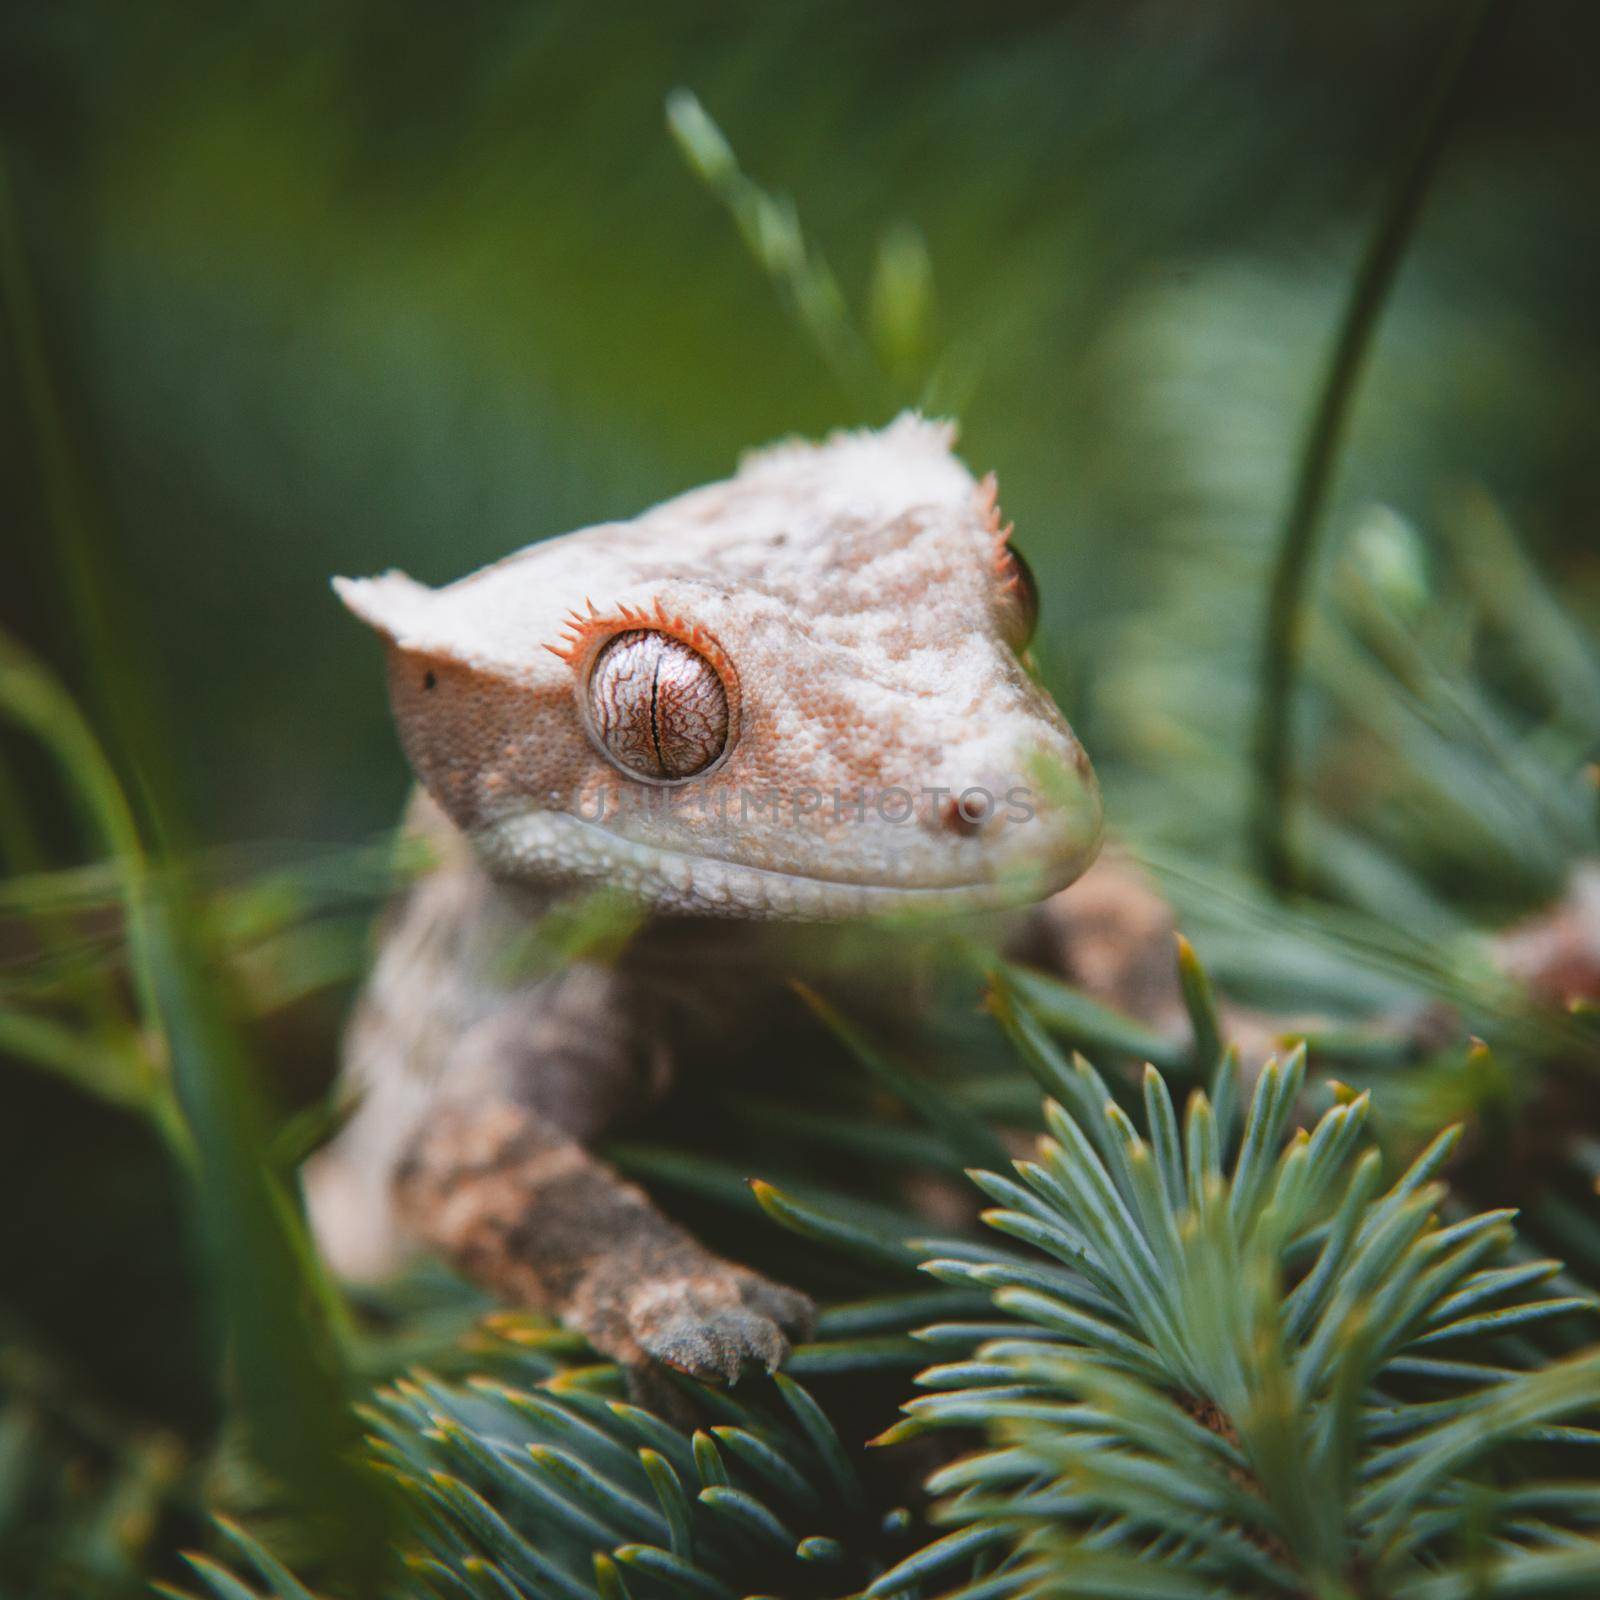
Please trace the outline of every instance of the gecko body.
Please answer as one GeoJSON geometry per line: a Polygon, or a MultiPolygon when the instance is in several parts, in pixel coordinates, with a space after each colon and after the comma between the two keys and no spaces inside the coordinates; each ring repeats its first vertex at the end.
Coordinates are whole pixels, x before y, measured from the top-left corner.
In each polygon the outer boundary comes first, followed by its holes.
{"type": "Polygon", "coordinates": [[[658,1360],[700,1376],[733,1380],[748,1362],[774,1366],[810,1319],[805,1297],[712,1254],[591,1152],[605,1130],[665,1093],[678,1063],[733,1059],[784,978],[760,929],[777,923],[854,921],[887,911],[972,912],[1037,902],[1075,880],[1098,850],[1101,808],[1091,767],[1071,728],[1025,664],[1035,605],[1030,578],[998,516],[993,479],[978,482],[953,452],[953,429],[907,414],[885,429],[775,447],[745,459],[736,475],[621,521],[540,543],[437,591],[397,573],[335,583],[344,602],[385,640],[394,719],[420,788],[408,822],[437,860],[391,907],[345,1043],[346,1075],[359,1104],[348,1126],[306,1173],[312,1221],[334,1266],[359,1277],[385,1272],[406,1247],[430,1247],[509,1302],[550,1310],[630,1367],[658,1360]],[[533,973],[507,957],[557,899],[596,887],[626,897],[650,922],[622,957],[533,973]]]}

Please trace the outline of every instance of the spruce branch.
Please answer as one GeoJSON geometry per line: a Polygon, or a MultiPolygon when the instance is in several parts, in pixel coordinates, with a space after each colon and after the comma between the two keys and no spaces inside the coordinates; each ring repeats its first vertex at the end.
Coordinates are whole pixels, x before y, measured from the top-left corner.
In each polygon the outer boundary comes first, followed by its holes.
{"type": "MultiPolygon", "coordinates": [[[[1529,1366],[1520,1331],[1595,1308],[1590,1297],[1542,1293],[1555,1265],[1516,1259],[1510,1212],[1441,1220],[1442,1172],[1457,1138],[1447,1129],[1382,1193],[1377,1152],[1360,1148],[1369,1097],[1346,1097],[1308,1128],[1294,1127],[1306,1088],[1303,1051],[1264,1068],[1249,1099],[1236,1145],[1214,1102],[1235,1095],[1235,1071],[1225,1055],[1215,1092],[1191,1095],[1180,1134],[1164,1080],[1145,1073],[1143,1135],[1086,1060],[1064,1057],[1016,996],[1002,989],[996,1013],[1052,1096],[1037,1159],[1015,1162],[1016,1177],[974,1175],[997,1205],[983,1220],[1053,1259],[1035,1284],[1005,1260],[927,1263],[932,1274],[988,1284],[1010,1328],[982,1327],[962,1357],[920,1375],[924,1388],[883,1443],[946,1428],[985,1427],[987,1444],[934,1474],[938,1519],[957,1529],[1010,1530],[1002,1569],[948,1590],[949,1600],[1020,1595],[1284,1596],[1320,1600],[1583,1592],[1600,1581],[1593,1498],[1561,1480],[1510,1476],[1559,1469],[1572,1453],[1600,1446],[1600,1352],[1529,1366]]],[[[927,1552],[879,1577],[869,1592],[888,1594],[931,1571],[927,1552]]]]}

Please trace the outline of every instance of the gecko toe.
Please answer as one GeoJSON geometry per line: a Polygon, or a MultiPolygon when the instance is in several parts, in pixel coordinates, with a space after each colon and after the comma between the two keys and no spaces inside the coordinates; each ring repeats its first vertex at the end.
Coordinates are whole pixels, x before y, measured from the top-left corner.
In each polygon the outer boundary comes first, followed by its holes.
{"type": "Polygon", "coordinates": [[[689,1310],[654,1319],[646,1326],[636,1327],[636,1336],[642,1349],[657,1361],[702,1381],[731,1383],[737,1377],[741,1363],[737,1345],[714,1323],[689,1310]]]}
{"type": "Polygon", "coordinates": [[[719,1324],[719,1314],[732,1298],[718,1281],[697,1276],[658,1281],[641,1286],[630,1299],[628,1320],[633,1337],[646,1354],[665,1365],[703,1381],[733,1382],[743,1362],[737,1338],[719,1324]]]}
{"type": "Polygon", "coordinates": [[[816,1309],[811,1299],[801,1292],[751,1274],[741,1286],[741,1298],[745,1307],[778,1327],[790,1342],[803,1342],[811,1336],[815,1325],[816,1309]]]}
{"type": "Polygon", "coordinates": [[[740,1351],[741,1367],[746,1363],[759,1363],[770,1373],[778,1368],[789,1354],[789,1343],[781,1328],[767,1316],[742,1307],[732,1308],[719,1314],[716,1320],[718,1325],[735,1343],[740,1351]]]}

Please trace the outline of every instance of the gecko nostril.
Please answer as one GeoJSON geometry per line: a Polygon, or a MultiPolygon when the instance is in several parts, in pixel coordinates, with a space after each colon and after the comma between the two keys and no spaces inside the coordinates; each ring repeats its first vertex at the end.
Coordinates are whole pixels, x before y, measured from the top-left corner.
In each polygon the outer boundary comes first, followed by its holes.
{"type": "Polygon", "coordinates": [[[942,802],[939,812],[940,823],[948,831],[964,838],[975,837],[983,832],[993,813],[993,802],[986,790],[970,789],[958,795],[951,795],[942,802]]]}

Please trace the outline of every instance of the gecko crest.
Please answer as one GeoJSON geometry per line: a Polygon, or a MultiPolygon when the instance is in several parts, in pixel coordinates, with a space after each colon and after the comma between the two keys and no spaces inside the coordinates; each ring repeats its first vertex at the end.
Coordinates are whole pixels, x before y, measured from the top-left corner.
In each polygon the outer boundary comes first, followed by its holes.
{"type": "Polygon", "coordinates": [[[674,637],[709,660],[736,695],[738,674],[730,657],[706,627],[669,610],[659,598],[649,605],[620,604],[602,613],[587,596],[582,611],[574,608],[563,618],[557,644],[546,643],[543,648],[576,670],[585,664],[590,655],[612,635],[631,630],[658,630],[674,637]]]}

